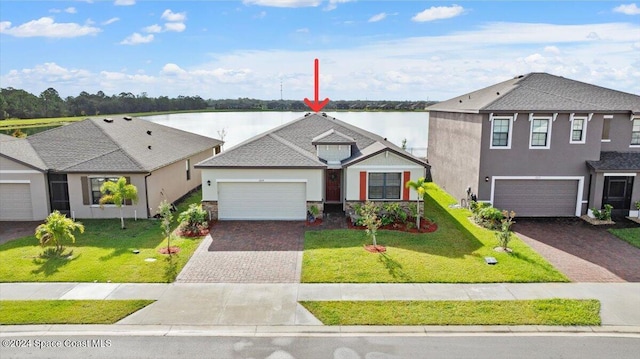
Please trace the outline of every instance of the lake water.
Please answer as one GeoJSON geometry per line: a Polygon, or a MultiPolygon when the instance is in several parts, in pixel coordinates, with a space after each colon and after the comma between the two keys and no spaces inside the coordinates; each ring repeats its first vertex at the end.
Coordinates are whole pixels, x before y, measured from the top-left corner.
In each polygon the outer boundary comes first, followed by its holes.
{"type": "MultiPolygon", "coordinates": [[[[228,149],[254,136],[304,116],[305,112],[206,112],[204,113],[183,113],[142,117],[142,118],[159,124],[214,138],[222,138],[219,134],[222,130],[226,131],[224,148],[228,149]]],[[[407,147],[415,156],[426,157],[426,151],[428,135],[428,113],[424,112],[327,112],[328,115],[384,137],[400,147],[403,139],[407,139],[407,147]]]]}

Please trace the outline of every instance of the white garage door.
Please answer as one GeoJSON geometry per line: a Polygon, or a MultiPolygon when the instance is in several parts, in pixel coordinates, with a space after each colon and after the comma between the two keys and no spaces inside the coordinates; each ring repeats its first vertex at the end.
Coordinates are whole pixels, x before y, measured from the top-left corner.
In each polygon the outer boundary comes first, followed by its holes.
{"type": "Polygon", "coordinates": [[[218,185],[218,217],[222,220],[304,220],[306,216],[306,183],[301,182],[221,182],[218,185]]]}
{"type": "Polygon", "coordinates": [[[33,220],[32,202],[29,183],[0,183],[0,220],[4,221],[11,220],[33,220]]]}
{"type": "Polygon", "coordinates": [[[517,216],[524,217],[556,217],[560,216],[569,217],[576,215],[576,207],[579,181],[575,180],[521,180],[505,179],[495,181],[494,198],[493,204],[496,208],[516,211],[517,216]]]}

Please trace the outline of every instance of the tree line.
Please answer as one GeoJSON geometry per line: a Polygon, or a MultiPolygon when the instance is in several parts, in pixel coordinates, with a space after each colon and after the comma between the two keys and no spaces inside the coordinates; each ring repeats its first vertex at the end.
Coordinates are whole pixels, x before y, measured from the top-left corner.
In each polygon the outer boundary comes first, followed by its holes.
{"type": "MultiPolygon", "coordinates": [[[[19,119],[64,117],[71,116],[89,116],[130,113],[212,110],[253,111],[273,110],[278,111],[308,111],[307,107],[302,100],[263,100],[247,98],[227,99],[211,99],[205,100],[199,96],[179,96],[175,98],[170,98],[166,96],[150,97],[144,92],[138,95],[128,92],[108,96],[102,91],[93,94],[83,91],[77,96],[69,96],[63,99],[55,88],[48,88],[37,96],[24,90],[10,87],[0,89],[0,119],[15,118],[19,119]]],[[[432,101],[381,101],[339,100],[331,101],[324,109],[328,111],[343,110],[398,111],[418,111],[435,102],[432,101]]]]}

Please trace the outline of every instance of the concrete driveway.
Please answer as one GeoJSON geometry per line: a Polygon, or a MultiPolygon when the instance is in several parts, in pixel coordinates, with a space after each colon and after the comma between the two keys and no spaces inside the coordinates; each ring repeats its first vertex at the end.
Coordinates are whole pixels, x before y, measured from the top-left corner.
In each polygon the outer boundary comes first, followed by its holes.
{"type": "MultiPolygon", "coordinates": [[[[630,245],[607,232],[611,226],[593,226],[578,218],[554,219],[535,219],[519,218],[512,228],[518,235],[522,239],[570,279],[575,282],[640,282],[640,249],[630,245]]],[[[638,227],[632,222],[625,219],[616,225],[620,227],[638,227]]]]}
{"type": "Polygon", "coordinates": [[[187,264],[178,276],[176,281],[180,283],[296,283],[300,281],[300,277],[305,226],[304,221],[220,221],[213,226],[210,235],[206,237],[187,264]]]}

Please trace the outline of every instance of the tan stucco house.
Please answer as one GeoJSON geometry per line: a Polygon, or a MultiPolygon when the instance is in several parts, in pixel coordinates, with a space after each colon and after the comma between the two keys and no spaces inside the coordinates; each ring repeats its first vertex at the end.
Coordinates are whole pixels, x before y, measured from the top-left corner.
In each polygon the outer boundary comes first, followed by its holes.
{"type": "Polygon", "coordinates": [[[21,139],[0,134],[0,220],[9,221],[43,220],[52,210],[58,210],[75,218],[110,218],[120,216],[114,205],[99,206],[100,187],[104,181],[114,180],[123,176],[138,189],[139,200],[137,204],[125,205],[125,216],[144,218],[154,216],[161,201],[174,202],[201,185],[201,175],[194,165],[220,151],[222,141],[164,126],[140,119],[125,116],[109,118],[92,118],[49,130],[21,139]]]}
{"type": "Polygon", "coordinates": [[[428,165],[425,161],[410,154],[382,137],[324,114],[308,113],[307,115],[254,137],[224,152],[198,163],[195,167],[202,170],[203,204],[210,212],[213,218],[224,220],[302,220],[306,218],[308,207],[316,205],[322,214],[325,204],[341,204],[344,211],[353,205],[365,201],[406,203],[416,200],[416,194],[405,187],[405,182],[425,176],[428,165]]]}

